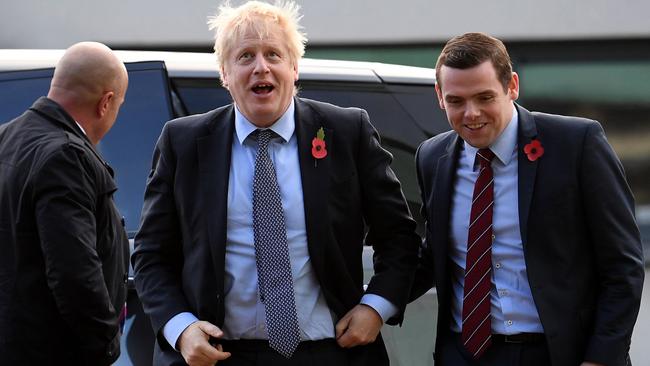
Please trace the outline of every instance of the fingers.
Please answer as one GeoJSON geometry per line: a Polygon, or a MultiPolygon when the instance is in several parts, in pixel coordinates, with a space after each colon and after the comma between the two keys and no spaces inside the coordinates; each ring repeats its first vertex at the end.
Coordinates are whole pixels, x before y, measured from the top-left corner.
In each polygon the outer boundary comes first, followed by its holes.
{"type": "Polygon", "coordinates": [[[382,319],[376,311],[370,307],[365,305],[357,305],[340,320],[336,326],[336,333],[337,343],[343,348],[349,348],[359,345],[363,345],[371,343],[375,341],[383,323],[382,319]]]}
{"type": "Polygon", "coordinates": [[[351,314],[352,310],[351,310],[342,318],[338,321],[335,327],[335,336],[337,340],[344,334],[348,327],[349,323],[351,319],[351,314]]]}
{"type": "Polygon", "coordinates": [[[221,337],[223,333],[219,328],[209,322],[201,321],[197,321],[186,328],[181,334],[178,341],[178,345],[181,353],[187,364],[191,366],[211,366],[220,361],[226,359],[231,356],[229,352],[223,352],[221,345],[214,346],[209,343],[210,336],[217,338],[221,337]]]}

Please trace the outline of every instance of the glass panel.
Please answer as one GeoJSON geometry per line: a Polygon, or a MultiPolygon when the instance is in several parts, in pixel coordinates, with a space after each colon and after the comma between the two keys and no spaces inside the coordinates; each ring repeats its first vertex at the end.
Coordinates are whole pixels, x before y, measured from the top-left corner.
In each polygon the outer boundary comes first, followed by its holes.
{"type": "Polygon", "coordinates": [[[47,95],[53,73],[53,69],[47,69],[45,70],[24,71],[14,72],[0,73],[0,100],[2,103],[0,110],[0,124],[7,122],[17,117],[27,110],[37,98],[47,95]]]}
{"type": "Polygon", "coordinates": [[[232,102],[229,92],[221,86],[219,79],[174,79],[173,82],[175,89],[189,114],[203,113],[232,102]]]}

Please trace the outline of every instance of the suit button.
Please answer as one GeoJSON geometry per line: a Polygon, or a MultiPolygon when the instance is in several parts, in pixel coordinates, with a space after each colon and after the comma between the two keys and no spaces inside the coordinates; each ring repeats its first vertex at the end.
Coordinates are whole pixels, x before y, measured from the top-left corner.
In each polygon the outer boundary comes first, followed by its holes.
{"type": "Polygon", "coordinates": [[[128,282],[128,273],[125,273],[123,276],[123,280],[124,284],[127,284],[128,282]]]}

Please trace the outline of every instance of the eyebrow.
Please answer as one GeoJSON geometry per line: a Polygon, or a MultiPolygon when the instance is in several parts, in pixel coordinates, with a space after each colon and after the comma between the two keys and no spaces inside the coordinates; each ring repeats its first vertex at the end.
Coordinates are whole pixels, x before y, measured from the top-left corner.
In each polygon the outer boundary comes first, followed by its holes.
{"type": "MultiPolygon", "coordinates": [[[[471,95],[469,98],[475,97],[486,96],[492,96],[496,94],[497,94],[497,92],[493,90],[489,89],[471,95]]],[[[453,94],[448,94],[446,95],[445,96],[445,100],[450,99],[458,98],[459,99],[467,99],[464,97],[453,94]]]]}

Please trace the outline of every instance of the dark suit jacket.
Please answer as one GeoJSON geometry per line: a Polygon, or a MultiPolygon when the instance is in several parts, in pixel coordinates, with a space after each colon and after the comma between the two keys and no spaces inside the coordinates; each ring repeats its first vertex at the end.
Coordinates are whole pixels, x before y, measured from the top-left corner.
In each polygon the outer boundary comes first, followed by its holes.
{"type": "MultiPolygon", "coordinates": [[[[384,297],[400,308],[399,320],[404,309],[417,260],[418,238],[398,181],[389,166],[392,156],[380,147],[378,137],[365,111],[353,108],[346,109],[305,99],[295,98],[295,118],[305,211],[308,246],[311,262],[329,307],[340,318],[358,303],[363,293],[363,271],[361,258],[365,223],[368,229],[366,242],[375,248],[375,275],[370,282],[367,291],[384,297]],[[316,162],[311,153],[311,142],[321,126],[324,130],[328,156],[316,162]]],[[[145,310],[150,316],[157,338],[154,360],[155,365],[183,364],[180,354],[171,348],[162,335],[162,329],[169,319],[181,312],[190,311],[202,320],[221,326],[224,319],[224,270],[227,218],[227,196],[232,143],[234,131],[234,107],[229,105],[204,114],[182,118],[166,124],[155,149],[152,168],[146,189],[142,223],[135,240],[135,251],[132,258],[136,275],[136,285],[145,310]]],[[[360,361],[355,364],[381,365],[389,363],[381,340],[371,345],[349,351],[360,361]]]]}
{"type": "MultiPolygon", "coordinates": [[[[553,366],[574,366],[585,360],[601,363],[610,366],[625,365],[633,326],[639,309],[644,272],[640,236],[635,222],[633,197],[626,182],[622,166],[609,145],[600,124],[591,120],[530,112],[517,105],[519,115],[518,146],[518,186],[519,222],[529,283],[546,336],[553,366]],[[528,160],[522,148],[536,138],[544,146],[544,155],[534,163],[528,160]]],[[[427,221],[426,240],[427,248],[423,249],[414,292],[418,296],[435,284],[439,303],[438,334],[442,338],[449,332],[451,291],[448,265],[450,205],[459,153],[462,141],[453,130],[427,140],[420,147],[415,158],[423,202],[422,212],[427,221]]]]}
{"type": "Polygon", "coordinates": [[[118,315],[125,301],[129,246],[121,219],[111,197],[116,190],[111,171],[73,120],[57,103],[42,97],[20,117],[0,127],[0,365],[109,365],[119,356],[119,332],[118,315]]]}

